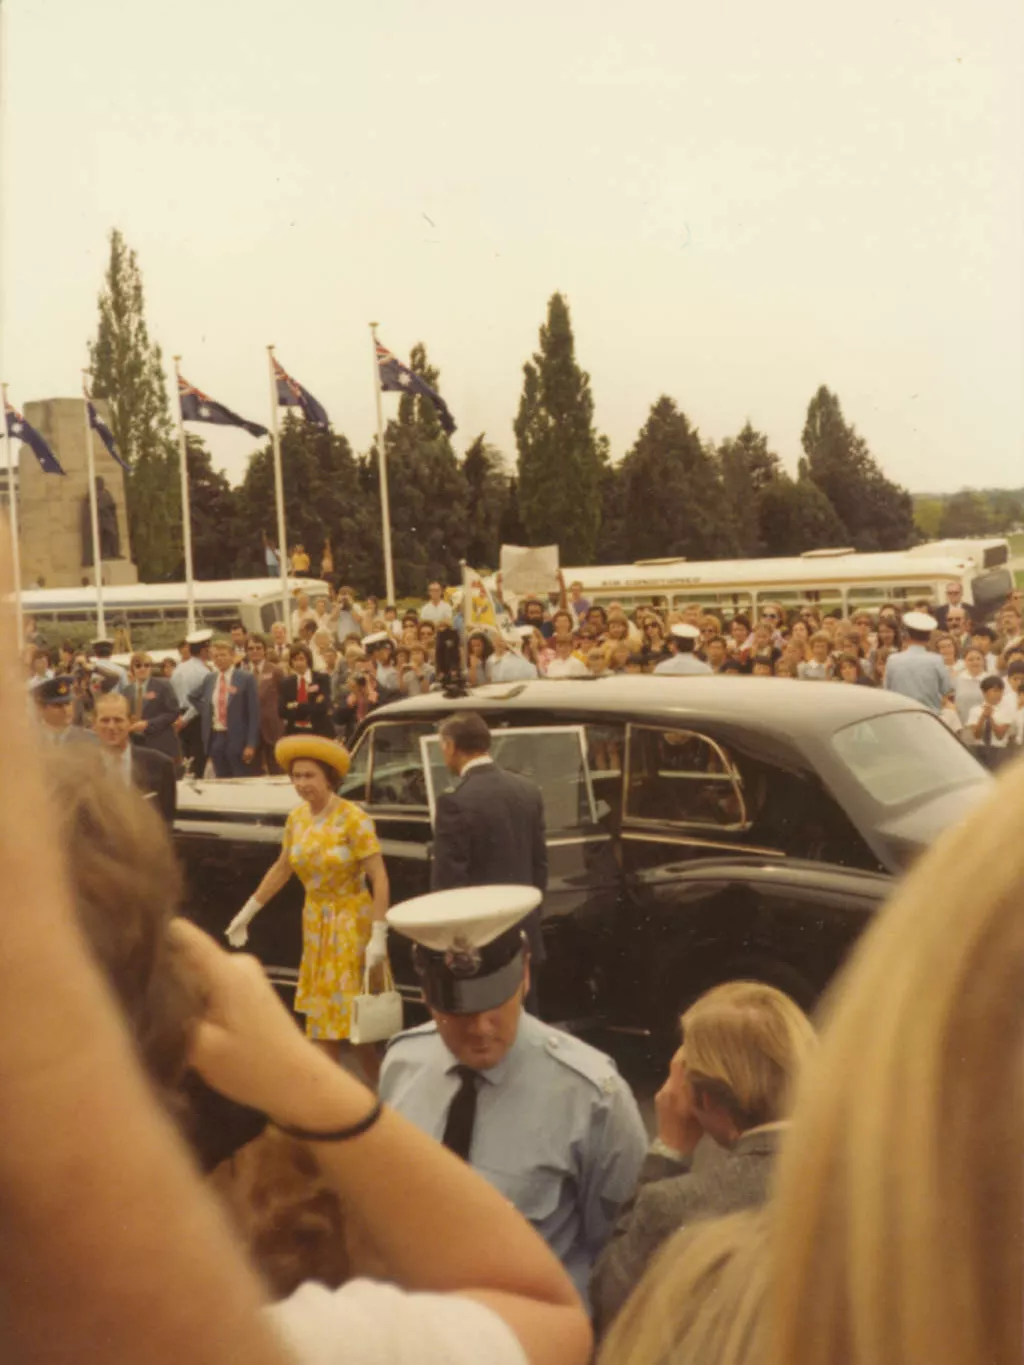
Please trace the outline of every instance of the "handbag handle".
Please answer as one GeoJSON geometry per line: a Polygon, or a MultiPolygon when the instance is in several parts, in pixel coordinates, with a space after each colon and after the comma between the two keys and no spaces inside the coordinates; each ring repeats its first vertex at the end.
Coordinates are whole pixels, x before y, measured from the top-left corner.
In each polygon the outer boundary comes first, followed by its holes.
{"type": "MultiPolygon", "coordinates": [[[[384,984],[381,993],[382,994],[396,989],[391,967],[390,961],[385,958],[384,965],[384,984]]],[[[370,969],[364,966],[364,973],[362,987],[362,995],[371,995],[369,981],[370,969]]]]}

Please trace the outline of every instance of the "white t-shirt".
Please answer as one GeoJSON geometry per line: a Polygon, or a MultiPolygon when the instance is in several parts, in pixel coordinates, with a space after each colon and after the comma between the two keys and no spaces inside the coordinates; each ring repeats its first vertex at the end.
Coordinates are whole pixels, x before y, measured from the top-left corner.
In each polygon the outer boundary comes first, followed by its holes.
{"type": "Polygon", "coordinates": [[[516,1336],[503,1320],[489,1308],[457,1295],[409,1292],[361,1278],[332,1291],[317,1283],[306,1283],[287,1299],[263,1310],[299,1365],[416,1365],[527,1365],[526,1355],[516,1336]]]}
{"type": "MultiPolygon", "coordinates": [[[[1010,728],[1000,737],[992,730],[989,745],[994,748],[1006,748],[1013,734],[1013,715],[1007,713],[1005,708],[1001,703],[994,708],[992,720],[1001,725],[1009,724],[1010,728]]],[[[967,719],[967,726],[972,730],[981,718],[984,706],[980,705],[972,708],[967,719]]],[[[984,740],[978,736],[975,740],[976,745],[984,745],[984,740]]]]}
{"type": "Polygon", "coordinates": [[[573,654],[566,659],[556,657],[549,662],[546,672],[546,676],[553,679],[589,676],[589,670],[586,664],[573,654]]]}
{"type": "Polygon", "coordinates": [[[453,620],[453,614],[451,606],[443,600],[435,604],[429,601],[419,609],[419,618],[421,622],[427,622],[436,625],[450,625],[453,620]]]}

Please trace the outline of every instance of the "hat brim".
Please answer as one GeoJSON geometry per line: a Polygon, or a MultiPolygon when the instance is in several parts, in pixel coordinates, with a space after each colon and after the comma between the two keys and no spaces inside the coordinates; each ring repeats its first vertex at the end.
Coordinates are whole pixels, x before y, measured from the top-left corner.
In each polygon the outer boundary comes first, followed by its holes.
{"type": "Polygon", "coordinates": [[[348,750],[342,745],[325,737],[316,735],[294,735],[285,737],[278,741],[275,747],[275,758],[281,768],[288,771],[292,763],[300,759],[310,759],[325,763],[342,777],[347,776],[351,763],[351,757],[348,750]]]}

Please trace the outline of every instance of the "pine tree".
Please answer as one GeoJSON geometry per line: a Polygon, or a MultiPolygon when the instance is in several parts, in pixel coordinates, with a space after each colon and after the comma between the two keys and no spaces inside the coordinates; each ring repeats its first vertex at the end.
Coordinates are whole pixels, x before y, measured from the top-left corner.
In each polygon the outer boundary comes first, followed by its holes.
{"type": "Polygon", "coordinates": [[[698,434],[672,399],[664,395],[653,404],[646,423],[621,466],[624,501],[625,542],[630,560],[676,555],[699,560],[720,557],[722,541],[721,492],[714,461],[702,445],[698,434]]]}
{"type": "Polygon", "coordinates": [[[589,376],[576,364],[570,316],[565,300],[556,292],[549,301],[546,324],[540,328],[540,349],[524,367],[524,384],[515,426],[518,454],[519,507],[530,545],[558,543],[562,563],[583,565],[593,561],[601,512],[602,458],[593,423],[593,405],[589,376]]]}
{"type": "Polygon", "coordinates": [[[846,532],[829,500],[812,479],[805,477],[794,480],[782,472],[762,489],[759,502],[759,532],[765,556],[797,556],[809,550],[840,546],[845,543],[846,532]]]}
{"type": "Polygon", "coordinates": [[[912,502],[908,492],[886,479],[863,438],[844,419],[838,398],[822,385],[809,405],[802,437],[810,477],[826,496],[846,529],[850,545],[859,550],[889,550],[906,548],[916,541],[912,502]]]}
{"type": "Polygon", "coordinates": [[[526,532],[522,522],[519,506],[518,480],[514,477],[509,480],[506,498],[499,525],[499,545],[513,545],[520,546],[526,543],[526,532]]]}
{"type": "Polygon", "coordinates": [[[179,570],[182,561],[179,457],[170,418],[160,347],[150,341],[145,318],[143,284],[135,252],[128,247],[119,229],[111,230],[110,253],[104,288],[99,297],[99,319],[96,338],[89,346],[93,395],[108,402],[111,432],[130,469],[125,478],[129,531],[133,556],[143,582],[166,580],[179,570]]]}
{"type": "Polygon", "coordinates": [[[754,429],[749,420],[735,438],[728,438],[721,443],[717,453],[720,466],[725,517],[731,527],[733,552],[744,558],[757,557],[763,553],[760,519],[760,505],[763,492],[782,473],[778,455],[769,449],[767,437],[754,429]]]}
{"type": "MultiPolygon", "coordinates": [[[[187,448],[193,567],[195,578],[201,580],[225,580],[234,576],[237,555],[236,546],[238,523],[238,494],[224,474],[213,467],[210,454],[201,438],[189,432],[187,436],[187,448]]],[[[183,558],[176,571],[178,577],[184,577],[183,558]]]]}
{"type": "Polygon", "coordinates": [[[498,563],[501,523],[507,500],[509,479],[504,472],[501,454],[494,446],[487,444],[482,432],[470,445],[462,461],[462,470],[467,489],[467,541],[465,554],[468,562],[474,568],[496,568],[498,563]]]}

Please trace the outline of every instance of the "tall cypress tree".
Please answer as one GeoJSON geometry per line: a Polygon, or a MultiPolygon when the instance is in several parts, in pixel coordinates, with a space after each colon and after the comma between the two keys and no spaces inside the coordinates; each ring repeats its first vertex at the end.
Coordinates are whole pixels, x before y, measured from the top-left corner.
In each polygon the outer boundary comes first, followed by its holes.
{"type": "Polygon", "coordinates": [[[593,425],[593,404],[589,376],[576,363],[569,308],[558,292],[549,300],[546,324],[540,328],[540,349],[524,367],[524,384],[515,426],[518,451],[519,508],[530,544],[558,543],[564,564],[588,564],[594,557],[601,512],[602,453],[593,425]]]}
{"type": "Polygon", "coordinates": [[[110,255],[103,289],[99,297],[99,318],[96,339],[89,345],[93,395],[108,401],[111,432],[130,468],[125,477],[130,539],[135,562],[143,581],[167,580],[180,570],[182,559],[178,455],[170,417],[160,347],[150,341],[145,315],[142,279],[135,254],[116,227],[110,235],[110,255]]]}
{"type": "Polygon", "coordinates": [[[749,420],[735,438],[728,438],[721,443],[717,453],[721,474],[724,503],[731,529],[732,551],[745,558],[758,557],[763,551],[760,527],[760,503],[763,492],[782,473],[778,456],[769,448],[767,436],[753,428],[749,420]]]}
{"type": "Polygon", "coordinates": [[[462,470],[467,488],[467,529],[466,560],[475,568],[495,568],[498,563],[501,523],[507,500],[509,480],[503,470],[501,454],[494,446],[487,444],[482,432],[470,445],[463,459],[462,470]]]}
{"type": "Polygon", "coordinates": [[[721,557],[722,542],[721,491],[713,458],[702,445],[698,434],[670,397],[663,396],[653,404],[646,423],[620,468],[625,506],[625,542],[630,560],[676,555],[699,560],[721,557]]]}
{"type": "Polygon", "coordinates": [[[905,549],[916,540],[911,497],[908,492],[885,477],[864,440],[844,419],[838,397],[822,385],[809,404],[802,439],[809,476],[827,497],[847,531],[850,544],[859,551],[905,549]]]}

